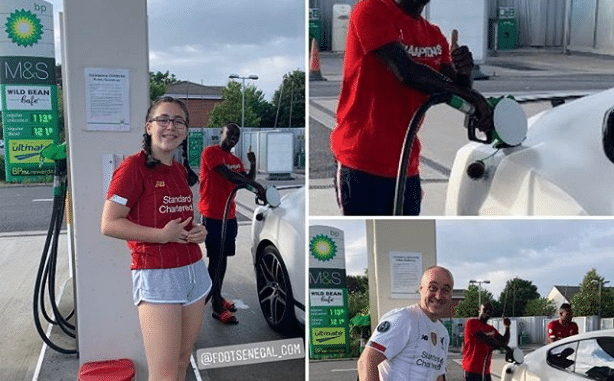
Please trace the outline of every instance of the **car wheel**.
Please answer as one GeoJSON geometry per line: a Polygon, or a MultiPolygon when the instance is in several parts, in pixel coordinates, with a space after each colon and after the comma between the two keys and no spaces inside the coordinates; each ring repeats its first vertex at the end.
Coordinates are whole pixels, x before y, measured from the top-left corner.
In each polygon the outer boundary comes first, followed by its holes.
{"type": "Polygon", "coordinates": [[[294,327],[296,322],[293,311],[294,309],[293,297],[288,274],[277,248],[273,245],[269,245],[264,248],[258,257],[256,268],[257,287],[259,303],[264,316],[270,326],[277,331],[287,333],[291,331],[294,327]]]}

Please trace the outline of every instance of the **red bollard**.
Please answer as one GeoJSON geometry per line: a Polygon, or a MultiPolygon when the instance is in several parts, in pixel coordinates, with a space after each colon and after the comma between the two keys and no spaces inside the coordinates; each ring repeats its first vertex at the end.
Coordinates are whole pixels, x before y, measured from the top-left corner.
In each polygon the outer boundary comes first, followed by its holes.
{"type": "Polygon", "coordinates": [[[132,361],[128,359],[120,359],[118,360],[112,360],[92,362],[84,364],[80,367],[78,378],[78,381],[134,381],[135,372],[134,365],[132,361]]]}

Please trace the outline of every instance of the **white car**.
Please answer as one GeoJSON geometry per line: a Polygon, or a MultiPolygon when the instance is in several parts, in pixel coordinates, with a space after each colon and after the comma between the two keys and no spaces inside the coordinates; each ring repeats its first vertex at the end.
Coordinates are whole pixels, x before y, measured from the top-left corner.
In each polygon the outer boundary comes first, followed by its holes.
{"type": "Polygon", "coordinates": [[[279,332],[288,333],[305,324],[305,191],[304,187],[283,196],[279,207],[261,206],[254,211],[252,223],[252,252],[257,283],[257,289],[260,306],[264,316],[270,326],[279,332]]]}
{"type": "Polygon", "coordinates": [[[458,151],[452,167],[447,193],[445,215],[491,215],[520,216],[533,215],[556,216],[614,215],[614,124],[614,88],[569,102],[538,114],[529,119],[527,138],[519,146],[502,149],[489,158],[496,151],[492,146],[473,142],[466,145],[458,151]],[[470,178],[467,172],[468,166],[482,159],[485,166],[485,174],[477,179],[470,178]]]}
{"type": "Polygon", "coordinates": [[[501,381],[549,381],[584,381],[588,380],[607,381],[614,381],[614,330],[605,330],[593,331],[572,336],[544,346],[525,356],[523,364],[508,364],[504,366],[501,376],[501,381]]]}

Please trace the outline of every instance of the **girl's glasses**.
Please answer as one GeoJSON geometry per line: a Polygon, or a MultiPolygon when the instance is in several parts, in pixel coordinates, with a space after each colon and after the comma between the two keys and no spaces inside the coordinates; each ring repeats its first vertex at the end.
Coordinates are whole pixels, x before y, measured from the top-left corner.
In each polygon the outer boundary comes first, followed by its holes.
{"type": "Polygon", "coordinates": [[[154,118],[151,120],[157,122],[160,126],[164,127],[168,127],[172,121],[175,127],[175,128],[180,129],[186,128],[187,124],[186,120],[181,117],[178,117],[172,118],[168,116],[163,115],[154,118]]]}

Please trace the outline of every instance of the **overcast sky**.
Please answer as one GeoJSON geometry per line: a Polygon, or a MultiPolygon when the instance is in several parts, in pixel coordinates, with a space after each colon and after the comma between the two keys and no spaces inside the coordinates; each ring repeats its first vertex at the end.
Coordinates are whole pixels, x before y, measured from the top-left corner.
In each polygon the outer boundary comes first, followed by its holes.
{"type": "MultiPolygon", "coordinates": [[[[462,289],[467,287],[469,280],[490,280],[491,284],[481,285],[498,298],[507,280],[517,277],[530,281],[538,287],[538,292],[545,297],[554,285],[566,285],[577,286],[592,267],[596,268],[599,275],[614,283],[614,220],[503,220],[499,219],[479,220],[474,219],[464,220],[440,219],[436,221],[438,264],[451,269],[455,279],[455,288],[462,289]]],[[[311,219],[310,224],[328,225],[344,230],[347,272],[352,275],[363,274],[367,265],[365,241],[365,223],[361,220],[319,220],[311,219]]]]}
{"type": "MultiPolygon", "coordinates": [[[[188,0],[177,1],[165,0],[148,0],[150,71],[168,71],[181,79],[212,86],[226,86],[229,74],[237,74],[241,76],[256,75],[260,78],[256,81],[246,80],[246,85],[254,84],[265,93],[266,100],[270,101],[281,82],[283,75],[298,69],[305,71],[305,2],[301,0],[238,0],[216,1],[188,0]]],[[[63,9],[63,0],[52,0],[55,15],[56,43],[56,60],[60,61],[59,50],[59,37],[57,12],[63,9]]]]}

